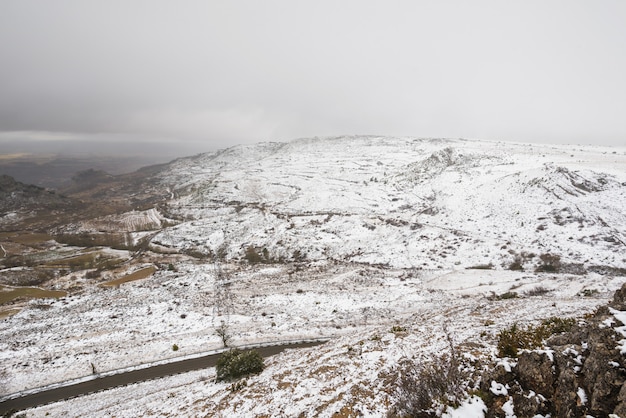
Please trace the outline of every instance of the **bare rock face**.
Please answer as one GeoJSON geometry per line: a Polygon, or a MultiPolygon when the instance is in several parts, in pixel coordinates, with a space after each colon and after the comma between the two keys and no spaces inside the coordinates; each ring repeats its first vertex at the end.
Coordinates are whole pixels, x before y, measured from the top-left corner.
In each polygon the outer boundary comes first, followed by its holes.
{"type": "Polygon", "coordinates": [[[587,389],[589,394],[590,410],[597,414],[608,414],[613,412],[618,402],[618,395],[623,384],[625,375],[623,367],[614,365],[621,365],[621,355],[617,348],[616,333],[610,328],[594,329],[589,334],[588,348],[589,353],[584,363],[582,370],[582,383],[587,389]]]}
{"type": "Polygon", "coordinates": [[[554,336],[547,341],[547,349],[521,352],[517,360],[517,365],[508,374],[497,368],[483,376],[482,391],[488,391],[488,385],[494,378],[506,382],[507,395],[489,396],[487,416],[503,416],[501,405],[508,399],[512,399],[516,415],[520,417],[532,417],[538,414],[549,414],[555,417],[608,417],[612,414],[626,418],[626,371],[624,355],[620,351],[620,341],[625,338],[615,328],[626,324],[620,324],[615,317],[612,310],[626,311],[626,283],[615,295],[613,301],[607,306],[599,308],[593,316],[576,326],[569,332],[554,336]]]}
{"type": "Polygon", "coordinates": [[[520,384],[524,388],[540,394],[549,399],[554,393],[554,388],[553,363],[551,358],[547,353],[543,352],[529,351],[531,352],[522,352],[519,356],[517,368],[517,372],[520,384]]]}

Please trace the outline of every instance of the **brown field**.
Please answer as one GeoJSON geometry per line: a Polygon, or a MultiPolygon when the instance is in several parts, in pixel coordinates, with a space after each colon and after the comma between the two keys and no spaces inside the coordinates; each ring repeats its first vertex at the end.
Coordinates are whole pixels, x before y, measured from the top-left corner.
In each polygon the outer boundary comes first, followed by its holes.
{"type": "Polygon", "coordinates": [[[106,282],[101,285],[106,286],[117,286],[124,283],[128,282],[133,281],[144,279],[149,277],[157,271],[157,268],[153,266],[150,266],[126,275],[120,278],[106,282]]]}
{"type": "Polygon", "coordinates": [[[46,290],[44,289],[33,287],[11,287],[0,285],[0,304],[4,304],[23,297],[28,298],[61,298],[67,296],[67,292],[63,291],[46,290]]]}

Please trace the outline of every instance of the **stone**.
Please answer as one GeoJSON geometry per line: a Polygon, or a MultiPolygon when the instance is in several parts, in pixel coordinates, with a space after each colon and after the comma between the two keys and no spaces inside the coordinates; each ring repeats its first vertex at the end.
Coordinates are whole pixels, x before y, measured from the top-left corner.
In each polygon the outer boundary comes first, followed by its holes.
{"type": "Polygon", "coordinates": [[[554,389],[553,363],[547,353],[543,352],[529,351],[531,352],[523,352],[519,355],[517,369],[520,383],[524,389],[533,391],[542,395],[547,398],[553,397],[554,389]]]}

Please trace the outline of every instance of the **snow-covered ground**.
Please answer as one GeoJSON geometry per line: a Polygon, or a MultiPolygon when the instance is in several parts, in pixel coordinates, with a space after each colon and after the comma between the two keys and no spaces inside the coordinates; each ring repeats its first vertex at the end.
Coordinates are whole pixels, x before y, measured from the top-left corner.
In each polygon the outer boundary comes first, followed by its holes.
{"type": "MultiPolygon", "coordinates": [[[[356,137],[299,140],[288,143],[236,147],[218,153],[177,160],[159,177],[164,187],[173,191],[167,214],[179,223],[163,228],[152,240],[153,248],[206,254],[206,259],[179,258],[173,271],[162,269],[149,278],[108,288],[85,284],[82,291],[57,301],[35,301],[19,313],[0,322],[0,363],[6,372],[0,386],[4,395],[92,374],[92,364],[101,372],[221,348],[221,341],[215,330],[224,322],[234,345],[273,341],[331,337],[324,346],[288,351],[266,360],[267,368],[262,374],[248,378],[246,387],[232,392],[229,384],[215,383],[212,369],[141,383],[30,410],[28,416],[242,416],[384,416],[394,401],[393,373],[401,360],[424,361],[447,350],[446,328],[461,351],[477,358],[494,354],[495,336],[504,326],[552,317],[579,317],[605,302],[626,279],[619,269],[626,268],[626,149],[403,138],[356,137]],[[560,257],[560,272],[535,273],[545,253],[560,257]],[[245,259],[251,249],[273,264],[248,265],[245,259]],[[498,299],[507,292],[517,292],[518,298],[498,299]],[[523,271],[508,270],[518,260],[523,271]]],[[[477,412],[477,401],[464,407],[477,412]]],[[[163,216],[153,212],[155,225],[163,216]]]]}
{"type": "Polygon", "coordinates": [[[455,140],[420,140],[407,138],[343,137],[235,147],[222,152],[177,161],[162,177],[165,184],[176,185],[182,197],[170,203],[172,212],[188,220],[159,234],[152,242],[166,246],[210,254],[225,253],[234,258],[241,258],[248,246],[267,249],[269,257],[292,259],[295,252],[311,260],[329,259],[388,265],[395,267],[436,269],[492,263],[496,265],[511,264],[515,254],[556,252],[562,256],[563,262],[608,265],[626,267],[622,249],[626,240],[626,169],[626,149],[571,146],[553,146],[455,140]]]}
{"type": "MultiPolygon", "coordinates": [[[[383,416],[395,397],[390,379],[396,366],[403,359],[425,360],[447,350],[445,328],[461,351],[479,357],[493,355],[496,333],[505,326],[555,316],[563,317],[580,316],[606,301],[626,277],[610,279],[600,275],[576,276],[480,270],[439,271],[407,278],[406,272],[350,266],[330,267],[318,273],[318,277],[291,277],[276,269],[248,269],[231,285],[232,312],[229,325],[234,345],[264,341],[303,338],[334,337],[325,345],[308,349],[289,350],[267,360],[267,368],[261,375],[248,378],[246,388],[232,393],[228,384],[214,382],[214,368],[107,391],[31,410],[28,416],[82,416],[89,411],[105,416],[284,416],[330,416],[335,412],[353,410],[368,416],[383,416]],[[491,293],[502,294],[512,289],[520,293],[518,299],[492,300],[491,293]],[[550,291],[542,296],[525,296],[524,292],[542,286],[550,291]],[[579,295],[581,289],[598,289],[594,298],[579,295]],[[392,332],[393,326],[405,328],[405,332],[392,332]]],[[[130,282],[104,294],[95,293],[67,303],[57,302],[42,315],[41,311],[27,309],[13,318],[13,324],[20,324],[24,331],[12,337],[3,328],[3,340],[22,341],[22,347],[3,348],[3,364],[10,364],[9,392],[91,374],[91,361],[99,372],[220,347],[209,304],[203,307],[201,286],[212,283],[210,276],[189,270],[179,276],[163,274],[142,282],[130,282]],[[171,351],[174,343],[181,347],[178,352],[171,351]]]]}

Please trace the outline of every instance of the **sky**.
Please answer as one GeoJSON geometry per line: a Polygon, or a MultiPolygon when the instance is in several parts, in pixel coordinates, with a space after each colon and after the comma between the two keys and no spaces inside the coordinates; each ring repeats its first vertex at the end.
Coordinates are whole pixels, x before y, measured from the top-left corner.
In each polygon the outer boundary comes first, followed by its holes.
{"type": "Polygon", "coordinates": [[[626,145],[626,2],[622,0],[526,0],[522,1],[484,0],[386,0],[299,1],[281,0],[176,1],[154,0],[1,0],[0,9],[0,152],[3,141],[72,141],[77,144],[165,143],[182,150],[210,150],[243,143],[350,134],[468,138],[530,142],[626,145]]]}

